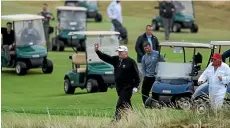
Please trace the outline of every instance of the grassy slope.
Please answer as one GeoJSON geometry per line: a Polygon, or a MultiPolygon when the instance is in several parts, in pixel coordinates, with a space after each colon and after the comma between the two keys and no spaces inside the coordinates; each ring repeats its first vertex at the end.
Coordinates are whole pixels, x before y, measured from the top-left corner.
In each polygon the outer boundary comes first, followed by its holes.
{"type": "MultiPolygon", "coordinates": [[[[14,70],[4,70],[2,74],[2,111],[10,110],[15,111],[23,111],[22,108],[27,112],[29,111],[33,113],[46,113],[46,107],[56,110],[50,110],[50,111],[57,114],[62,113],[74,114],[79,111],[74,109],[81,109],[81,113],[78,115],[86,115],[96,113],[114,112],[117,96],[114,89],[106,93],[84,94],[85,90],[81,91],[77,88],[75,95],[65,95],[63,91],[63,77],[66,72],[71,69],[71,64],[68,56],[74,54],[70,49],[70,52],[61,53],[53,52],[49,52],[49,58],[54,62],[54,72],[50,75],[45,75],[41,73],[41,69],[38,69],[29,71],[28,75],[20,77],[15,75],[14,70]],[[82,112],[82,108],[88,110],[93,108],[93,111],[82,112]]],[[[200,28],[200,32],[197,34],[191,34],[186,31],[180,34],[171,34],[172,40],[180,41],[182,40],[187,41],[208,42],[212,40],[230,40],[229,24],[230,20],[225,18],[229,15],[229,7],[225,6],[223,9],[217,8],[220,7],[213,3],[206,4],[203,2],[195,2],[196,16],[196,20],[200,28]]],[[[134,44],[138,35],[144,32],[145,25],[150,23],[152,17],[158,13],[153,8],[157,2],[122,2],[124,18],[124,24],[127,28],[129,33],[130,42],[128,46],[130,49],[132,58],[136,58],[134,50],[134,44]]],[[[40,11],[40,6],[44,2],[2,2],[2,14],[27,13],[36,13],[40,11]]],[[[101,2],[100,5],[104,19],[103,23],[95,23],[93,22],[88,24],[88,30],[109,30],[111,26],[105,13],[108,2],[101,2]]],[[[169,51],[163,50],[166,55],[166,60],[180,60],[181,55],[177,56],[171,54],[173,50],[169,51]]],[[[51,11],[56,14],[54,6],[63,5],[63,2],[48,2],[51,11]]],[[[141,98],[139,94],[135,94],[133,98],[133,103],[136,104],[141,103],[141,98]]],[[[158,37],[160,41],[164,41],[162,32],[153,32],[158,37]]],[[[201,50],[203,56],[207,59],[208,52],[201,50]]],[[[191,59],[191,51],[188,51],[188,58],[191,59]]],[[[52,22],[53,26],[57,22],[52,22]]],[[[2,25],[6,24],[2,21],[2,25]]],[[[225,5],[230,5],[229,2],[225,5]]]]}
{"type": "Polygon", "coordinates": [[[123,117],[119,122],[114,124],[110,122],[110,119],[105,117],[98,117],[100,118],[95,117],[83,116],[85,117],[79,116],[70,116],[66,115],[64,116],[60,116],[45,114],[47,115],[41,114],[30,114],[22,113],[24,114],[14,113],[2,113],[2,128],[16,127],[31,128],[36,128],[40,127],[45,128],[49,128],[53,127],[58,128],[71,128],[75,127],[84,128],[132,128],[144,128],[142,127],[148,128],[152,127],[156,128],[160,127],[169,128],[199,128],[197,127],[206,128],[214,128],[218,127],[225,128],[229,128],[230,126],[229,114],[230,110],[221,111],[215,114],[213,113],[208,113],[208,115],[199,115],[193,112],[189,111],[175,111],[171,109],[156,109],[154,110],[138,108],[139,109],[135,109],[135,113],[128,113],[128,118],[124,119],[123,117]]]}

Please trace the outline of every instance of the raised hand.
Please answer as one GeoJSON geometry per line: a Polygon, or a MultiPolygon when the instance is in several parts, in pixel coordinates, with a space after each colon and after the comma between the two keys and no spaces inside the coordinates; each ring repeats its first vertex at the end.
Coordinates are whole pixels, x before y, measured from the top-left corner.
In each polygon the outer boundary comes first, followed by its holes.
{"type": "Polygon", "coordinates": [[[99,49],[99,43],[95,43],[94,46],[95,51],[98,51],[99,49]]]}

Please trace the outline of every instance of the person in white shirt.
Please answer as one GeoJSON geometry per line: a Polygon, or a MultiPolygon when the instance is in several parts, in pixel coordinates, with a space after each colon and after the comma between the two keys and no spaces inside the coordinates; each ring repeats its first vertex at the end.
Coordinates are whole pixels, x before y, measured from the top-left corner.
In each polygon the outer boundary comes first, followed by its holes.
{"type": "Polygon", "coordinates": [[[215,53],[212,57],[212,62],[206,69],[202,74],[198,80],[198,84],[200,85],[207,81],[209,86],[209,98],[211,103],[211,107],[215,109],[218,109],[222,107],[224,100],[225,95],[227,90],[227,86],[230,82],[230,69],[228,65],[226,63],[222,62],[222,59],[221,54],[217,53],[215,53]]]}
{"type": "MultiPolygon", "coordinates": [[[[115,1],[111,2],[107,9],[107,13],[109,18],[110,18],[111,21],[114,19],[118,20],[122,25],[123,20],[122,15],[122,8],[119,0],[113,0],[115,1]]],[[[112,23],[112,29],[110,30],[114,31],[115,29],[114,25],[112,23]]]]}

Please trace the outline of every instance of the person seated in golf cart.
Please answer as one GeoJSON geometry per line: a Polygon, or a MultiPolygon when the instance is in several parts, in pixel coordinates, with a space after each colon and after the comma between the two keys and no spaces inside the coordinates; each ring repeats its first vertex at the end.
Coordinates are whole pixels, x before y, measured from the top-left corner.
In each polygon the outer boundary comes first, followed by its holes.
{"type": "Polygon", "coordinates": [[[229,49],[223,53],[222,56],[222,61],[225,62],[226,58],[229,58],[230,56],[230,49],[229,49]]]}
{"type": "Polygon", "coordinates": [[[38,30],[37,31],[35,27],[34,29],[33,22],[32,21],[28,21],[28,27],[23,30],[21,34],[21,39],[22,43],[26,43],[30,42],[37,43],[38,40],[40,40],[40,36],[38,30]]]}
{"type": "Polygon", "coordinates": [[[7,60],[9,63],[11,59],[10,52],[11,51],[13,51],[15,47],[15,43],[14,30],[12,30],[12,24],[11,22],[7,22],[7,28],[3,27],[1,28],[2,40],[2,49],[5,53],[7,56],[7,60]]]}
{"type": "MultiPolygon", "coordinates": [[[[194,66],[193,73],[199,73],[197,72],[201,70],[202,58],[203,58],[201,53],[198,52],[195,56],[194,54],[194,66]]],[[[192,62],[192,61],[193,60],[189,61],[192,62]]]]}

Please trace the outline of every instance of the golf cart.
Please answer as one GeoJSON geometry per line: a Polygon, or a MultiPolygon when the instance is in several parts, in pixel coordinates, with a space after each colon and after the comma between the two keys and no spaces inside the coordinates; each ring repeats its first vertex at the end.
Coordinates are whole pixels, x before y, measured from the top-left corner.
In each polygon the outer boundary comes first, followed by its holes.
{"type": "MultiPolygon", "coordinates": [[[[162,47],[174,48],[174,53],[176,53],[173,58],[177,58],[177,59],[176,62],[158,62],[156,69],[156,80],[153,85],[151,91],[152,89],[152,96],[147,99],[145,103],[146,107],[155,108],[160,108],[164,106],[167,107],[175,107],[181,109],[190,109],[191,105],[190,100],[191,97],[194,92],[194,88],[195,84],[193,78],[194,77],[198,75],[198,71],[201,70],[200,64],[202,63],[202,55],[198,52],[196,55],[196,49],[209,49],[211,48],[209,44],[198,43],[180,42],[163,42],[159,44],[160,48],[160,54],[162,50],[162,47]],[[193,52],[192,57],[192,61],[188,62],[186,60],[185,49],[192,49],[193,51],[189,50],[187,51],[193,52]],[[182,60],[178,57],[182,57],[181,54],[178,54],[179,53],[183,53],[183,59],[184,57],[183,62],[177,62],[182,60]]],[[[157,59],[160,59],[160,55],[159,58],[157,59]]]]}
{"type": "MultiPolygon", "coordinates": [[[[195,14],[193,6],[193,1],[191,0],[187,0],[189,1],[172,1],[175,7],[175,12],[173,17],[173,21],[172,28],[171,28],[173,32],[180,32],[182,28],[183,29],[191,29],[189,30],[193,33],[197,33],[198,31],[198,26],[199,25],[195,24],[195,14]]],[[[163,29],[163,21],[161,17],[162,16],[156,16],[156,17],[152,19],[152,27],[154,31],[158,31],[160,28],[161,26],[163,29]]],[[[159,9],[159,7],[155,7],[155,9],[159,9]]],[[[160,2],[159,5],[161,4],[160,2]]]]}
{"type": "Polygon", "coordinates": [[[87,8],[87,18],[94,18],[96,22],[101,22],[102,20],[102,15],[97,11],[99,11],[98,6],[98,1],[96,0],[74,0],[72,1],[65,1],[65,6],[70,6],[83,7],[87,8]]]}
{"type": "MultiPolygon", "coordinates": [[[[202,86],[204,87],[198,92],[194,95],[194,97],[196,108],[198,112],[203,111],[204,111],[204,106],[207,106],[208,101],[206,100],[210,99],[208,97],[209,93],[209,89],[208,89],[209,87],[207,82],[203,84],[206,84],[206,86],[202,86]]],[[[221,53],[221,47],[224,46],[228,46],[230,49],[230,41],[211,41],[210,45],[214,48],[211,51],[211,52],[208,63],[207,67],[209,64],[212,56],[215,52],[215,49],[218,49],[218,53],[221,53]]],[[[226,98],[224,104],[224,105],[228,105],[226,106],[230,107],[230,86],[227,86],[227,93],[226,98]]]]}
{"type": "Polygon", "coordinates": [[[78,53],[76,49],[75,51],[76,53],[69,57],[72,61],[72,70],[69,71],[65,74],[64,79],[64,90],[66,94],[74,94],[75,90],[75,88],[79,88],[83,89],[86,88],[88,93],[99,92],[106,92],[108,87],[114,87],[115,85],[114,75],[113,70],[114,70],[113,66],[101,60],[98,56],[94,50],[94,43],[98,42],[100,45],[100,50],[105,53],[112,56],[117,55],[116,48],[119,47],[119,42],[118,38],[119,34],[118,32],[110,31],[86,31],[82,32],[70,32],[69,34],[71,37],[80,34],[86,35],[87,36],[86,45],[86,52],[82,54],[83,53],[78,53]]]}
{"type": "Polygon", "coordinates": [[[52,38],[52,51],[56,51],[56,50],[60,51],[64,51],[65,47],[66,46],[71,47],[73,46],[77,48],[78,50],[85,51],[85,42],[86,38],[85,35],[76,35],[72,37],[72,43],[70,37],[68,34],[69,32],[84,31],[86,30],[86,13],[87,9],[80,7],[74,7],[60,6],[58,7],[57,8],[57,12],[58,26],[56,30],[55,28],[55,37],[52,38]]]}
{"type": "Polygon", "coordinates": [[[15,35],[15,47],[13,51],[10,51],[11,60],[8,63],[7,58],[6,51],[1,50],[1,65],[2,67],[11,68],[16,68],[16,71],[17,75],[25,75],[29,69],[36,68],[42,68],[43,73],[48,73],[48,74],[52,73],[53,69],[53,64],[51,60],[47,59],[47,48],[43,45],[46,45],[42,19],[45,17],[41,16],[28,14],[17,14],[15,15],[5,15],[0,17],[4,20],[11,21],[13,21],[13,28],[15,35]]]}

